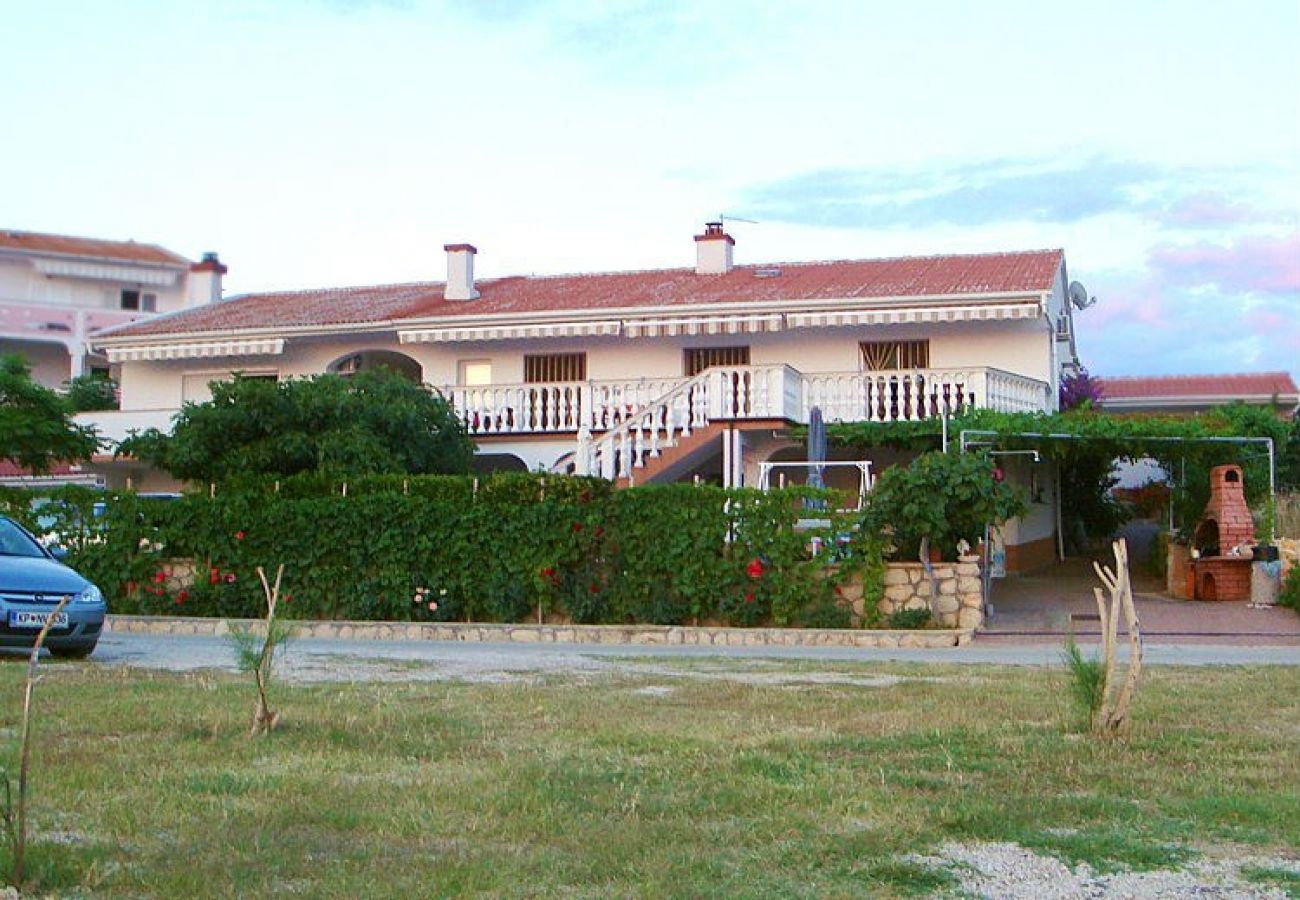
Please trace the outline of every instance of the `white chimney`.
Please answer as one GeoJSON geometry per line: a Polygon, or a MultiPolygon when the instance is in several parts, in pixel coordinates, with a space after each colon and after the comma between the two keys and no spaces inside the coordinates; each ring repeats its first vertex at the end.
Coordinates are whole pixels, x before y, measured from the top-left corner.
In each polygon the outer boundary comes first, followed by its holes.
{"type": "Polygon", "coordinates": [[[733,238],[724,232],[722,222],[708,222],[704,234],[695,236],[697,255],[696,273],[702,275],[713,275],[726,274],[733,268],[733,249],[735,242],[733,238]]]}
{"type": "Polygon", "coordinates": [[[186,305],[192,307],[218,302],[222,297],[222,280],[229,268],[220,261],[217,252],[205,252],[200,262],[191,265],[186,284],[186,305]]]}
{"type": "Polygon", "coordinates": [[[473,245],[465,243],[443,245],[447,255],[447,276],[444,297],[450,301],[464,301],[477,299],[480,295],[474,286],[474,260],[477,250],[473,245]]]}

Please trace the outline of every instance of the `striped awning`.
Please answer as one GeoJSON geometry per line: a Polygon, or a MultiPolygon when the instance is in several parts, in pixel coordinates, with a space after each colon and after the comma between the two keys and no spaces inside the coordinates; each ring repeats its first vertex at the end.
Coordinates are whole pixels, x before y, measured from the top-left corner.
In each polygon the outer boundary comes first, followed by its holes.
{"type": "Polygon", "coordinates": [[[624,334],[629,337],[646,337],[683,335],[756,333],[780,331],[783,326],[781,314],[765,315],[701,317],[677,317],[656,319],[628,320],[624,322],[624,334]]]}
{"type": "Polygon", "coordinates": [[[616,336],[620,333],[622,324],[618,321],[538,323],[515,325],[485,325],[402,330],[398,332],[399,342],[403,344],[477,341],[584,336],[616,336]]]}
{"type": "Polygon", "coordinates": [[[179,273],[176,269],[170,269],[67,260],[36,259],[34,263],[35,268],[44,275],[51,277],[67,277],[83,279],[122,282],[156,286],[170,286],[176,284],[179,273]]]}
{"type": "Polygon", "coordinates": [[[1032,319],[1040,316],[1042,308],[1038,300],[1020,303],[936,306],[897,307],[880,309],[846,310],[790,313],[785,316],[787,326],[793,328],[909,324],[921,324],[1032,319]]]}
{"type": "Polygon", "coordinates": [[[220,357],[278,355],[283,353],[285,343],[283,339],[236,340],[178,343],[106,348],[105,353],[110,363],[141,361],[220,357]]]}

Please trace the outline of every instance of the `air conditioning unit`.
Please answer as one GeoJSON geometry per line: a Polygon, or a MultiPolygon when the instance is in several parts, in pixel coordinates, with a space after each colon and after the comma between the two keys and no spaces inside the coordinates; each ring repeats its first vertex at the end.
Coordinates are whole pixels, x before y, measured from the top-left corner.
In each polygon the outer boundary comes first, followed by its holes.
{"type": "Polygon", "coordinates": [[[1055,334],[1057,340],[1064,341],[1068,341],[1071,337],[1071,327],[1068,315],[1061,314],[1057,320],[1055,334]]]}

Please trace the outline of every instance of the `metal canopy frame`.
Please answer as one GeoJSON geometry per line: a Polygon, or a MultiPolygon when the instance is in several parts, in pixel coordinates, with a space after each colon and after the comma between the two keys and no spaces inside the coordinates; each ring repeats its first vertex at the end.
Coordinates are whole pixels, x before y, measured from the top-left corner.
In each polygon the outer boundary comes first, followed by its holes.
{"type": "MultiPolygon", "coordinates": [[[[1131,436],[1127,440],[1157,443],[1232,443],[1239,444],[1262,443],[1266,445],[1269,471],[1269,496],[1271,502],[1276,503],[1276,463],[1274,440],[1269,437],[1241,437],[1219,436],[1190,437],[1152,436],[1131,436]]],[[[970,441],[969,436],[999,438],[1015,438],[1045,440],[1115,440],[1099,436],[1056,433],[1019,432],[1008,434],[992,430],[978,429],[964,429],[959,432],[959,451],[963,453],[971,446],[978,444],[992,444],[994,441],[970,441]]],[[[1055,488],[1058,548],[1058,557],[1064,560],[1064,554],[1060,502],[1060,479],[1058,470],[1055,488]]],[[[1266,537],[1271,541],[1275,536],[1271,534],[1266,537]]]]}

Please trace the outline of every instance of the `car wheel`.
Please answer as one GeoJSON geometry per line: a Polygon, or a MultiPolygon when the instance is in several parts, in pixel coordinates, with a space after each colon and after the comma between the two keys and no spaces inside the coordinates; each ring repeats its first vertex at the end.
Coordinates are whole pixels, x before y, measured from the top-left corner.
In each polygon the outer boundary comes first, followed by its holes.
{"type": "Polygon", "coordinates": [[[51,655],[57,658],[70,659],[83,659],[88,657],[95,649],[94,645],[86,647],[49,648],[51,655]]]}

